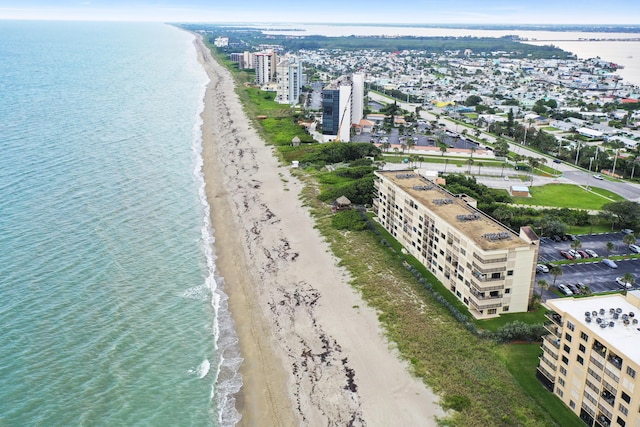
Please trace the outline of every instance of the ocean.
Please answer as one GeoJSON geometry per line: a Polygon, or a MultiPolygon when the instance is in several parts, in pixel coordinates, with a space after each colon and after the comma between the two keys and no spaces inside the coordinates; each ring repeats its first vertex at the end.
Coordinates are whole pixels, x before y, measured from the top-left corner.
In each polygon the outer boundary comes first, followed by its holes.
{"type": "Polygon", "coordinates": [[[237,342],[215,266],[215,231],[210,227],[202,173],[200,116],[207,77],[197,60],[192,35],[165,24],[0,21],[0,250],[0,426],[118,426],[155,425],[232,426],[239,420],[232,395],[241,387],[237,342]]]}

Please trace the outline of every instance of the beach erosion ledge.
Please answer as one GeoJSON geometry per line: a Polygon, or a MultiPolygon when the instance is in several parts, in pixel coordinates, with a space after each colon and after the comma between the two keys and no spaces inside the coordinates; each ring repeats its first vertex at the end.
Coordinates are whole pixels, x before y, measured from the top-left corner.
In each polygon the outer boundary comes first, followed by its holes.
{"type": "Polygon", "coordinates": [[[196,35],[196,46],[199,59],[210,79],[205,95],[205,105],[202,115],[203,168],[214,230],[218,269],[224,280],[230,311],[235,322],[243,361],[241,368],[243,387],[236,397],[236,406],[242,417],[240,426],[363,425],[436,425],[435,418],[444,415],[437,398],[424,384],[409,373],[408,368],[384,337],[374,310],[368,307],[350,286],[348,273],[338,266],[326,243],[314,227],[313,220],[299,198],[302,185],[286,168],[279,165],[271,150],[252,127],[235,92],[235,83],[229,72],[214,59],[200,35],[196,35]]]}

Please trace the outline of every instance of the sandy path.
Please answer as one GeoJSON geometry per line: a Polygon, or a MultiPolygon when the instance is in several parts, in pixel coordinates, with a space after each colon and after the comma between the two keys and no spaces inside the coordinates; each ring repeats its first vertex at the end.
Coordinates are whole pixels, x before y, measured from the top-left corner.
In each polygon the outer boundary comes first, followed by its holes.
{"type": "Polygon", "coordinates": [[[434,396],[421,382],[412,377],[382,335],[374,310],[369,309],[349,285],[347,272],[338,267],[327,245],[313,227],[313,221],[299,199],[301,185],[290,173],[288,168],[279,166],[272,153],[251,127],[235,93],[233,81],[228,72],[214,60],[199,39],[197,43],[200,58],[211,80],[206,92],[203,116],[203,152],[206,184],[216,239],[217,265],[224,278],[231,311],[237,327],[244,362],[241,369],[244,385],[238,400],[238,409],[243,415],[241,426],[400,426],[435,425],[434,415],[443,415],[434,396]]]}

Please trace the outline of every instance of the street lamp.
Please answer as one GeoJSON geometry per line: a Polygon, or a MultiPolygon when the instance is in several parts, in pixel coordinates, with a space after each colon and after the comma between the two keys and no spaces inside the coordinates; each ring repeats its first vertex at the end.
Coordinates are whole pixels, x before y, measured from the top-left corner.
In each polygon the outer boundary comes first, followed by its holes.
{"type": "Polygon", "coordinates": [[[594,159],[593,157],[590,158],[589,167],[589,172],[588,176],[586,189],[588,190],[590,189],[589,185],[591,176],[591,173],[592,163],[594,159]]]}
{"type": "Polygon", "coordinates": [[[579,156],[579,152],[581,147],[581,144],[579,140],[578,143],[576,152],[576,156],[575,163],[573,164],[577,165],[578,160],[579,156]]]}

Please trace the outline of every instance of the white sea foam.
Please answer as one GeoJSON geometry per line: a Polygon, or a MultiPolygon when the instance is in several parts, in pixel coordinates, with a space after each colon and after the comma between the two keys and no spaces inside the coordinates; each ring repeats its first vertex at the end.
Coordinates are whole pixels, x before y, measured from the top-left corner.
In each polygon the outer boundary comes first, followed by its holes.
{"type": "Polygon", "coordinates": [[[202,150],[202,121],[201,114],[204,109],[204,94],[208,80],[202,85],[202,103],[200,104],[194,129],[193,147],[194,159],[194,177],[199,187],[199,199],[203,209],[203,225],[201,231],[202,244],[206,259],[208,275],[205,280],[205,285],[211,294],[211,306],[214,312],[214,318],[211,327],[214,346],[213,361],[206,360],[207,369],[203,376],[203,370],[199,371],[201,379],[209,373],[213,364],[214,382],[212,386],[210,397],[215,406],[214,410],[220,426],[233,426],[242,418],[235,407],[235,400],[234,396],[242,387],[242,377],[239,371],[242,360],[239,349],[235,326],[228,309],[227,296],[224,292],[224,279],[219,276],[216,265],[215,242],[215,231],[211,223],[210,214],[211,209],[206,196],[206,184],[204,178],[202,150]]]}

